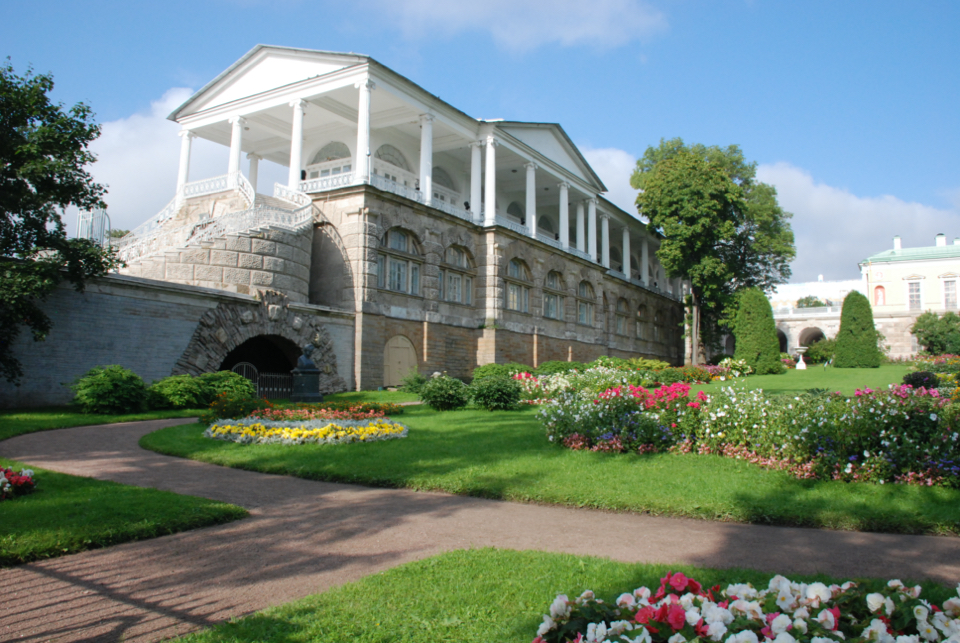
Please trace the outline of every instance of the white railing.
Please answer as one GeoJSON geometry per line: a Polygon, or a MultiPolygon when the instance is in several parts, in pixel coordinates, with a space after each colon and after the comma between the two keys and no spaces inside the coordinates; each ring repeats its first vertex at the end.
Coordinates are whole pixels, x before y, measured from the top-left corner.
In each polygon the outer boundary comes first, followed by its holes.
{"type": "Polygon", "coordinates": [[[510,220],[503,216],[497,215],[495,219],[495,224],[506,228],[523,235],[529,236],[529,228],[526,226],[510,220]]]}
{"type": "Polygon", "coordinates": [[[839,316],[841,314],[842,306],[829,306],[827,307],[813,307],[807,308],[785,307],[778,308],[774,310],[774,317],[793,317],[795,316],[810,317],[839,316]]]}
{"type": "Polygon", "coordinates": [[[372,174],[370,177],[370,184],[379,189],[396,194],[417,202],[422,203],[423,199],[420,191],[414,188],[399,183],[391,178],[378,174],[372,174]]]}
{"type": "Polygon", "coordinates": [[[352,172],[348,172],[326,177],[309,179],[300,182],[299,186],[300,192],[309,193],[324,191],[346,186],[354,184],[354,178],[355,174],[352,172]]]}
{"type": "Polygon", "coordinates": [[[558,249],[563,250],[565,249],[560,241],[555,238],[555,235],[544,234],[538,232],[537,237],[538,240],[551,246],[558,249]]]}
{"type": "Polygon", "coordinates": [[[371,181],[374,176],[379,176],[395,182],[401,186],[413,189],[419,188],[419,177],[413,173],[380,159],[372,158],[372,164],[371,181]]]}
{"type": "Polygon", "coordinates": [[[627,281],[629,280],[626,274],[620,271],[611,268],[607,270],[607,274],[614,277],[627,281]]]}
{"type": "Polygon", "coordinates": [[[118,254],[122,260],[128,262],[169,250],[177,250],[196,245],[228,235],[241,233],[266,227],[277,228],[293,232],[312,222],[313,216],[312,204],[293,210],[264,206],[255,207],[167,230],[158,229],[151,234],[119,247],[118,254]]]}
{"type": "Polygon", "coordinates": [[[352,172],[352,158],[345,158],[309,165],[305,169],[307,180],[324,178],[352,172]]]}
{"type": "Polygon", "coordinates": [[[474,224],[482,224],[482,220],[478,220],[478,217],[475,217],[472,211],[461,208],[453,204],[441,201],[434,200],[430,206],[474,224]]]}
{"type": "Polygon", "coordinates": [[[297,191],[279,183],[274,183],[273,197],[294,203],[302,207],[311,204],[311,199],[302,191],[297,191]]]}
{"type": "Polygon", "coordinates": [[[449,203],[456,206],[462,202],[462,195],[459,193],[439,185],[434,184],[432,188],[433,196],[431,201],[434,205],[438,202],[445,203],[449,203]]]}

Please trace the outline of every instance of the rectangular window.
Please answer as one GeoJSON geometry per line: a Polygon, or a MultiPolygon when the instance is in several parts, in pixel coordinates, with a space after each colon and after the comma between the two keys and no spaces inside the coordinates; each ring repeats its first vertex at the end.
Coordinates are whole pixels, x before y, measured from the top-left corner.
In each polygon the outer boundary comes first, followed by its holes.
{"type": "Polygon", "coordinates": [[[558,310],[558,296],[547,292],[544,296],[544,317],[555,319],[559,319],[558,310]]]}
{"type": "Polygon", "coordinates": [[[461,275],[452,273],[448,275],[448,286],[447,290],[448,296],[448,300],[453,302],[460,303],[462,298],[461,295],[461,286],[462,280],[461,275]]]}
{"type": "Polygon", "coordinates": [[[464,303],[468,305],[473,305],[473,293],[472,278],[467,276],[464,280],[464,303]]]}
{"type": "Polygon", "coordinates": [[[920,282],[908,282],[908,294],[909,310],[921,310],[921,305],[920,282]]]}
{"type": "Polygon", "coordinates": [[[418,295],[419,293],[419,286],[420,266],[417,264],[411,264],[410,269],[410,287],[408,292],[411,294],[418,295]]]}
{"type": "Polygon", "coordinates": [[[446,299],[445,290],[445,282],[446,274],[444,270],[439,270],[439,298],[442,302],[446,299]]]}
{"type": "Polygon", "coordinates": [[[626,325],[626,318],[621,316],[616,316],[616,333],[619,335],[625,335],[626,333],[625,329],[626,325]]]}
{"type": "Polygon", "coordinates": [[[578,301],[578,323],[585,325],[593,325],[593,305],[587,302],[582,301],[578,301]]]}
{"type": "Polygon", "coordinates": [[[529,312],[529,289],[525,287],[522,287],[522,309],[521,307],[522,312],[527,313],[529,312]]]}
{"type": "Polygon", "coordinates": [[[957,309],[957,290],[956,286],[957,282],[954,280],[943,281],[944,293],[944,304],[945,308],[954,310],[957,309]]]}
{"type": "Polygon", "coordinates": [[[387,273],[386,268],[386,257],[383,255],[378,255],[377,260],[377,284],[378,288],[384,288],[386,283],[386,277],[387,273]]]}
{"type": "Polygon", "coordinates": [[[407,250],[407,235],[401,232],[393,230],[389,234],[389,242],[388,244],[391,249],[406,252],[407,250]]]}
{"type": "Polygon", "coordinates": [[[637,322],[636,327],[636,337],[639,339],[643,339],[643,327],[642,322],[637,322]]]}
{"type": "Polygon", "coordinates": [[[407,262],[390,258],[389,263],[389,289],[400,292],[407,292],[407,262]]]}
{"type": "Polygon", "coordinates": [[[511,310],[519,310],[520,304],[520,288],[517,284],[508,284],[507,293],[507,308],[511,310]]]}

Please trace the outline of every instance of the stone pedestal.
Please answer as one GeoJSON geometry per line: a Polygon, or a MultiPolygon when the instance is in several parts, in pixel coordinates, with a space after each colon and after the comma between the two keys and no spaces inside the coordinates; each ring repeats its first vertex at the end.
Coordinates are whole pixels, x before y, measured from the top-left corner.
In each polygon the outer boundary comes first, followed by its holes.
{"type": "Polygon", "coordinates": [[[297,402],[318,403],[323,401],[323,396],[319,391],[319,383],[320,373],[319,369],[300,369],[296,368],[292,370],[293,380],[293,392],[290,398],[291,402],[297,402]]]}

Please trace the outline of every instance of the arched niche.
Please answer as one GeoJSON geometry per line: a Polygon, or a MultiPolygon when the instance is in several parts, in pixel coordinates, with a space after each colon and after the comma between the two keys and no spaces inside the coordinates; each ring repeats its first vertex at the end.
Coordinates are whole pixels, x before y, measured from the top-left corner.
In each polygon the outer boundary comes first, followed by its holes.
{"type": "Polygon", "coordinates": [[[402,379],[418,368],[417,350],[409,338],[402,335],[395,335],[386,342],[384,349],[384,386],[397,386],[401,384],[402,379]]]}

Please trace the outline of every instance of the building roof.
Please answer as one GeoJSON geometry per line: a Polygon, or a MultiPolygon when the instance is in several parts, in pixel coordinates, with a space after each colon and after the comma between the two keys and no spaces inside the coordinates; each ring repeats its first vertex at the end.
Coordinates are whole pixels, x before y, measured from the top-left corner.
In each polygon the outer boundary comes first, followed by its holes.
{"type": "Polygon", "coordinates": [[[960,258],[960,245],[946,245],[944,246],[933,246],[912,248],[890,249],[868,257],[859,263],[871,263],[932,260],[960,258]]]}

